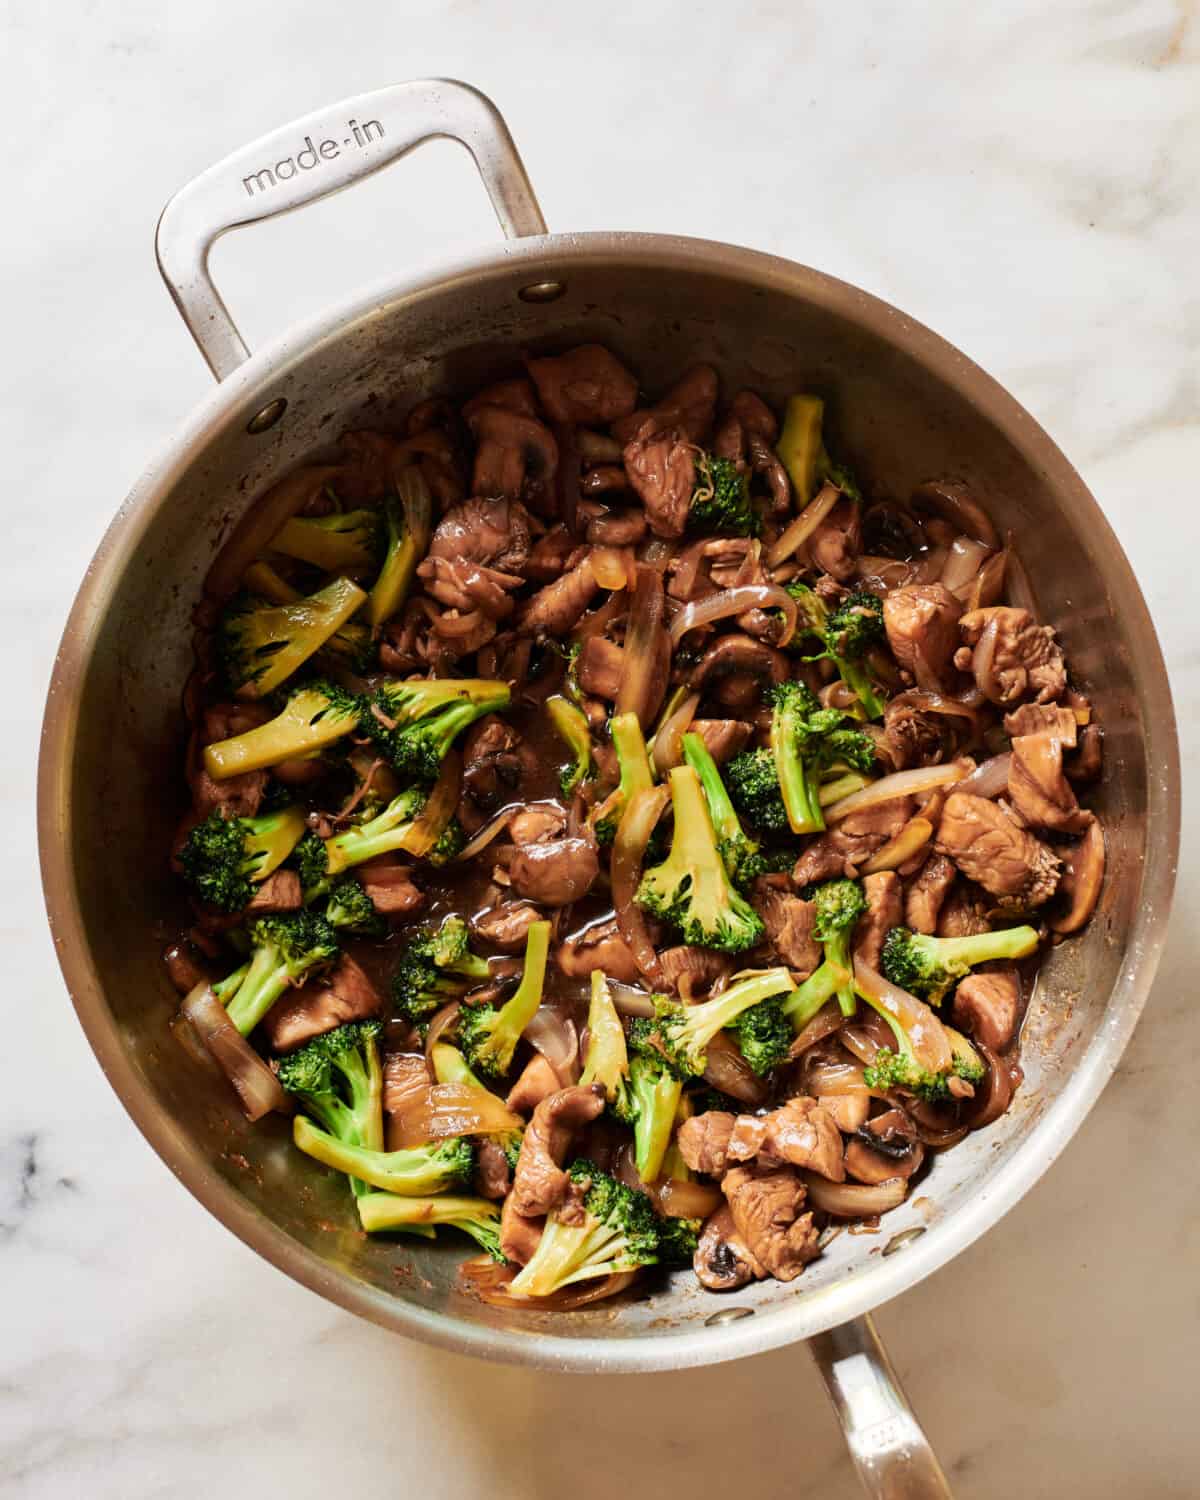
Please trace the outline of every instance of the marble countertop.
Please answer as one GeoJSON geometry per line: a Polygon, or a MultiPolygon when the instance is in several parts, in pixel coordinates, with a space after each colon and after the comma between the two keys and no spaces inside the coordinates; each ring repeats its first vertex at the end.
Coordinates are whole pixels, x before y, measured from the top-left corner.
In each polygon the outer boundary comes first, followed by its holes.
{"type": "MultiPolygon", "coordinates": [[[[858,1493],[834,1420],[802,1348],[690,1373],[585,1379],[488,1366],[406,1342],[356,1320],[281,1277],[213,1221],[165,1171],[109,1093],[77,1026],[52,955],[36,880],[32,806],[36,734],[51,657],[73,593],[106,522],[149,454],[205,391],[208,378],[157,278],[150,241],[160,205],[183,180],[244,141],[318,105],[408,76],[459,75],[493,95],[509,120],[552,228],[628,227],[733,239],[828,269],[896,303],[957,343],[1013,390],[1079,465],[1132,557],[1162,634],[1191,774],[1200,673],[1194,607],[1200,459],[1200,198],[1200,25],[1193,0],[1072,0],[1052,6],[866,5],[720,5],[659,0],[633,8],[437,0],[337,11],[311,0],[271,7],[117,0],[103,6],[5,7],[0,23],[7,109],[3,446],[9,470],[0,630],[11,693],[2,751],[10,855],[0,870],[10,1065],[0,1100],[0,1497],[52,1500],[83,1490],[96,1500],[417,1493],[435,1500],[608,1496],[612,1480],[580,1456],[577,1428],[611,1435],[624,1495],[847,1497],[858,1493]]],[[[877,1316],[893,1357],[961,1497],[1195,1495],[1200,1467],[1195,1288],[1200,1252],[1193,1096],[1172,1081],[1196,1072],[1194,865],[1185,858],[1170,943],[1147,1014],[1107,1094],[1051,1174],[983,1242],[877,1316]]],[[[496,233],[466,157],[438,143],[353,193],[220,246],[214,269],[250,343],[396,264],[471,247],[496,233]]]]}

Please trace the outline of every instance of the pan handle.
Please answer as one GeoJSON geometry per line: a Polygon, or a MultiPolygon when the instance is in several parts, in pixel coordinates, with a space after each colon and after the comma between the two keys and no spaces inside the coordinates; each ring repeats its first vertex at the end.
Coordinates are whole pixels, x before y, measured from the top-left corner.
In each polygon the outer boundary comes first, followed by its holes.
{"type": "Polygon", "coordinates": [[[210,276],[207,260],[214,241],[227,231],[299,208],[362,180],[432,137],[456,140],[472,154],[506,238],[543,235],[547,228],[523,165],[503,119],[490,100],[474,88],[454,80],[434,79],[408,82],[353,97],[294,121],[254,141],[202,173],[171,198],[159,219],[155,248],[161,274],[188,328],[217,379],[224,379],[249,357],[248,350],[210,276]]]}
{"type": "Polygon", "coordinates": [[[870,1317],[866,1315],[812,1338],[808,1345],[843,1427],[845,1439],[866,1494],[877,1500],[952,1500],[951,1491],[934,1451],[911,1408],[870,1317]]]}

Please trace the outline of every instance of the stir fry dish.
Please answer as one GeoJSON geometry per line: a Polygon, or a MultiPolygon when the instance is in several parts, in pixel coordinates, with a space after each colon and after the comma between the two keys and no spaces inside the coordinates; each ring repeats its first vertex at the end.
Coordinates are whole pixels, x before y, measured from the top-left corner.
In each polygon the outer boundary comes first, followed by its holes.
{"type": "Polygon", "coordinates": [[[797,1277],[843,1224],[869,1229],[911,1194],[934,1155],[1002,1116],[1021,1081],[1017,1036],[1041,953],[1088,922],[1104,879],[1104,830],[1079,799],[1101,774],[1101,729],[1036,607],[1016,547],[961,482],[926,482],[902,502],[861,485],[815,394],[795,393],[778,414],[750,389],[723,393],[716,369],[696,366],[657,399],[603,346],[537,358],[463,402],[424,400],[396,433],[349,431],[333,460],[294,471],[258,501],[218,554],[196,613],[195,669],[185,691],[189,803],[170,856],[193,915],[165,960],[183,1000],[175,1032],[201,1062],[224,1070],[249,1118],[287,1114],[296,1149],[345,1179],[346,1210],[367,1233],[476,1241],[459,1277],[469,1293],[508,1306],[570,1309],[685,1267],[713,1292],[797,1277]]]}

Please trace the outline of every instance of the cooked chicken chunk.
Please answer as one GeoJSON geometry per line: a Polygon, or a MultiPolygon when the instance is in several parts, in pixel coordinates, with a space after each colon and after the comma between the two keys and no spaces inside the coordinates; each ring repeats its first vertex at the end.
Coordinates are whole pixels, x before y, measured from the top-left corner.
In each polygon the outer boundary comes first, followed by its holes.
{"type": "Polygon", "coordinates": [[[793,1280],[818,1253],[818,1236],[811,1213],[802,1213],[807,1191],[791,1167],[767,1171],[754,1167],[736,1167],[726,1173],[721,1184],[738,1234],[754,1257],[770,1275],[781,1281],[793,1280]]]}
{"type": "Polygon", "coordinates": [[[899,665],[911,674],[921,689],[936,689],[943,686],[955,650],[959,643],[958,628],[963,609],[959,600],[940,583],[912,585],[890,591],[884,598],[884,623],[889,645],[899,665]]]}
{"type": "Polygon", "coordinates": [[[587,1087],[573,1086],[549,1095],[537,1105],[523,1135],[510,1197],[515,1211],[525,1217],[534,1217],[552,1212],[564,1199],[569,1179],[562,1167],[574,1133],[598,1117],[604,1107],[606,1097],[602,1085],[587,1087]]]}
{"type": "Polygon", "coordinates": [[[1066,688],[1065,664],[1052,627],[1038,625],[1027,610],[998,606],[966,613],[959,622],[964,645],[955,656],[956,664],[974,674],[979,689],[989,701],[1006,707],[1031,694],[1039,704],[1050,702],[1060,697],[1066,688]]]}
{"type": "Polygon", "coordinates": [[[1020,913],[1043,903],[1057,890],[1062,864],[1047,846],[1025,830],[993,802],[965,793],[953,793],[948,799],[942,815],[936,849],[953,860],[960,871],[991,894],[1002,909],[1020,913]]]}
{"type": "Polygon", "coordinates": [[[973,973],[959,983],[954,995],[953,1010],[955,1024],[961,1027],[994,1052],[1000,1052],[1008,1045],[1014,1035],[1020,1003],[1019,979],[1015,968],[996,968],[992,971],[973,973]]]}

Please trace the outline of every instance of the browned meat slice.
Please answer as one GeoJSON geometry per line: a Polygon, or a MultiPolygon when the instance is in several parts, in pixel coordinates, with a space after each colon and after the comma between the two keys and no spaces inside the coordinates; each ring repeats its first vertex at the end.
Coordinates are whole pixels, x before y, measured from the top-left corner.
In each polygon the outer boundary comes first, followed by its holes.
{"type": "Polygon", "coordinates": [[[818,1253],[818,1236],[811,1213],[802,1213],[807,1191],[791,1167],[768,1171],[749,1167],[736,1167],[726,1173],[721,1185],[729,1205],[736,1230],[752,1254],[769,1274],[782,1281],[793,1280],[818,1253]]]}
{"type": "Polygon", "coordinates": [[[501,1250],[507,1260],[516,1265],[525,1265],[532,1257],[540,1241],[544,1222],[541,1217],[524,1217],[516,1209],[511,1191],[504,1200],[501,1213],[500,1234],[501,1250]]]}
{"type": "Polygon", "coordinates": [[[559,423],[606,424],[628,415],[634,410],[637,399],[637,381],[607,349],[598,344],[585,344],[558,356],[528,360],[527,367],[537,387],[543,408],[552,420],[559,423]]]}
{"type": "Polygon", "coordinates": [[[799,888],[812,883],[843,876],[855,879],[858,866],[864,863],[898,833],[913,815],[915,803],[912,797],[900,797],[868,808],[844,818],[826,833],[813,840],[800,857],[792,873],[793,883],[799,888]]]}
{"type": "Polygon", "coordinates": [[[385,1059],[383,1069],[383,1108],[386,1114],[402,1114],[412,1107],[417,1098],[424,1095],[431,1083],[429,1071],[423,1054],[391,1053],[385,1059]]]}
{"type": "Polygon", "coordinates": [[[556,956],[559,969],[568,977],[587,978],[597,968],[610,978],[627,984],[640,984],[640,972],[630,950],[620,934],[615,916],[600,922],[595,922],[565,939],[558,947],[556,956]]]}
{"type": "Polygon", "coordinates": [[[1059,699],[1067,687],[1063,653],[1055,641],[1052,627],[1038,625],[1026,609],[997,606],[966,613],[959,623],[965,646],[955,655],[956,664],[974,674],[979,689],[989,701],[1006,707],[1031,694],[1039,704],[1059,699]]]}
{"type": "Polygon", "coordinates": [[[552,1064],[541,1054],[535,1054],[526,1065],[510,1090],[506,1100],[507,1107],[515,1113],[531,1115],[538,1104],[562,1087],[562,1082],[552,1064]]]}
{"type": "Polygon", "coordinates": [[[876,1185],[895,1178],[909,1178],[922,1164],[925,1149],[917,1135],[913,1123],[903,1109],[893,1108],[869,1121],[846,1146],[844,1164],[846,1173],[859,1182],[869,1185],[876,1185]]]}
{"type": "Polygon", "coordinates": [[[580,685],[585,693],[615,702],[619,693],[625,668],[625,655],[623,647],[601,636],[591,636],[584,644],[579,655],[577,673],[580,685]]]}
{"type": "Polygon", "coordinates": [[[938,937],[954,937],[978,935],[991,930],[991,924],[986,915],[986,899],[978,887],[958,876],[939,913],[936,932],[938,937]]]}
{"type": "Polygon", "coordinates": [[[492,568],[471,562],[438,557],[422,560],[417,570],[430,596],[450,609],[466,613],[478,611],[493,622],[504,619],[513,612],[514,605],[510,594],[524,582],[519,575],[504,573],[492,568]]]}
{"type": "Polygon", "coordinates": [[[755,1279],[763,1279],[766,1273],[738,1233],[729,1206],[724,1205],[706,1220],[693,1260],[693,1268],[702,1285],[713,1291],[734,1291],[755,1279]]]}
{"type": "Polygon", "coordinates": [[[933,936],[937,931],[939,915],[947,895],[956,878],[957,871],[952,862],[944,854],[934,853],[927,860],[908,887],[905,899],[905,924],[914,931],[933,936]]]}
{"type": "Polygon", "coordinates": [[[944,687],[955,650],[959,643],[958,628],[962,610],[961,602],[941,583],[912,585],[892,590],[884,598],[884,623],[889,645],[899,665],[911,674],[920,688],[935,690],[944,687]]]}
{"type": "Polygon", "coordinates": [[[1083,832],[1092,820],[1093,815],[1079,806],[1074,792],[1063,772],[1063,741],[1047,732],[1013,737],[1007,790],[1012,804],[1027,824],[1063,833],[1077,834],[1083,832]]]}
{"type": "Polygon", "coordinates": [[[812,840],[800,855],[792,872],[792,880],[795,886],[801,889],[808,885],[821,882],[853,873],[853,867],[847,868],[847,862],[830,834],[826,833],[812,840]]]}
{"type": "Polygon", "coordinates": [[[201,819],[218,810],[226,817],[252,817],[258,812],[269,778],[268,771],[251,771],[217,781],[204,770],[200,750],[207,745],[242,734],[266,722],[271,712],[259,704],[220,703],[211,706],[205,711],[194,745],[188,752],[188,778],[197,815],[201,819]]]}
{"type": "Polygon", "coordinates": [[[765,1135],[757,1157],[761,1166],[770,1167],[783,1163],[812,1170],[832,1181],[839,1182],[844,1179],[842,1138],[835,1119],[816,1099],[797,1095],[765,1117],[765,1135]]]}
{"type": "MultiPolygon", "coordinates": [[[[601,511],[590,519],[585,533],[588,543],[619,547],[633,546],[644,539],[649,527],[644,512],[631,508],[601,511]]],[[[601,488],[600,481],[604,481],[603,490],[619,487],[628,488],[628,477],[622,467],[604,466],[590,471],[584,481],[585,492],[595,493],[601,488]]]]}
{"type": "Polygon", "coordinates": [[[1071,749],[1076,746],[1078,725],[1073,711],[1058,704],[1025,703],[1004,716],[1003,725],[1006,732],[1012,737],[1046,734],[1060,740],[1065,748],[1071,749]]]}
{"type": "Polygon", "coordinates": [[[562,1165],[574,1133],[598,1117],[605,1105],[605,1092],[602,1084],[586,1087],[576,1086],[560,1090],[541,1101],[536,1107],[523,1136],[510,1196],[514,1211],[526,1217],[534,1217],[552,1212],[565,1198],[568,1179],[562,1165]]]}
{"type": "Polygon", "coordinates": [[[866,876],[863,881],[863,892],[868,908],[855,927],[853,956],[878,970],[884,941],[889,929],[900,924],[902,916],[902,890],[900,878],[894,871],[885,871],[866,876]]]}
{"type": "Polygon", "coordinates": [[[298,910],[303,904],[299,874],[293,870],[278,869],[256,886],[252,897],[246,908],[247,913],[260,914],[278,913],[298,910]]]}
{"type": "Polygon", "coordinates": [[[736,1117],[726,1150],[727,1164],[752,1162],[763,1148],[768,1130],[767,1116],[741,1114],[736,1117]]]}
{"type": "Polygon", "coordinates": [[[512,842],[519,846],[556,839],[565,832],[567,818],[565,810],[557,802],[542,802],[525,808],[514,815],[508,826],[508,834],[512,842]]]}
{"type": "Polygon", "coordinates": [[[723,765],[741,752],[748,742],[752,731],[752,725],[736,719],[698,719],[691,722],[690,731],[700,736],[717,766],[723,765]]]}
{"type": "Polygon", "coordinates": [[[754,392],[748,389],[742,389],[734,397],[731,403],[731,411],[746,433],[759,436],[769,443],[774,443],[778,435],[778,421],[768,405],[754,392]]]}
{"type": "Polygon", "coordinates": [[[706,1175],[721,1176],[726,1169],[730,1139],[735,1123],[734,1114],[724,1111],[711,1110],[688,1118],[679,1125],[676,1140],[680,1154],[689,1169],[706,1175]]]}
{"type": "Polygon", "coordinates": [[[529,929],[535,922],[543,919],[544,913],[532,903],[506,901],[478,913],[471,918],[471,926],[479,937],[506,951],[515,951],[524,948],[529,929]]]}
{"type": "Polygon", "coordinates": [[[1083,727],[1079,737],[1079,747],[1077,753],[1072,756],[1067,764],[1066,773],[1070,780],[1083,783],[1099,778],[1102,767],[1103,752],[1101,727],[1094,723],[1083,727]]]}
{"type": "Polygon", "coordinates": [[[761,878],[755,884],[753,903],[765,925],[767,941],[772,951],[772,961],[784,964],[802,979],[808,977],[822,962],[823,952],[812,933],[815,911],[814,903],[800,899],[793,894],[776,889],[761,878]]]}
{"type": "Polygon", "coordinates": [[[712,427],[718,393],[718,379],[714,369],[706,365],[698,365],[688,370],[660,401],[650,408],[637,410],[613,423],[611,431],[621,443],[626,443],[639,431],[647,429],[652,433],[678,426],[688,443],[703,445],[712,427]]]}
{"type": "Polygon", "coordinates": [[[424,905],[426,894],[414,884],[412,868],[385,858],[358,866],[357,874],[361,884],[378,912],[384,915],[398,915],[415,911],[424,905]]]}
{"type": "Polygon", "coordinates": [[[815,530],[808,542],[809,553],[816,567],[840,582],[846,582],[855,576],[861,544],[861,505],[848,498],[842,498],[815,530]]]}
{"type": "Polygon", "coordinates": [[[954,1022],[994,1052],[999,1052],[1008,1046],[1015,1032],[1020,1000],[1019,978],[1015,968],[998,968],[991,972],[976,972],[961,981],[955,992],[953,1006],[954,1022]]]}
{"type": "Polygon", "coordinates": [[[579,564],[553,582],[546,585],[525,602],[519,613],[518,628],[523,635],[540,634],[562,638],[576,625],[599,588],[589,559],[585,557],[579,564]]]}
{"type": "Polygon", "coordinates": [[[360,1020],[377,1013],[381,1006],[381,998],[362,968],[344,953],[335,967],[325,979],[313,980],[283,996],[267,1014],[261,1024],[273,1051],[286,1052],[349,1021],[360,1020]]]}
{"type": "Polygon", "coordinates": [[[492,811],[519,795],[522,778],[533,768],[534,758],[516,730],[496,714],[489,714],[473,725],[466,735],[463,747],[463,789],[484,811],[492,811]]]}
{"type": "Polygon", "coordinates": [[[462,417],[469,422],[483,406],[498,407],[528,417],[538,416],[536,397],[533,384],[529,379],[515,377],[484,387],[462,406],[462,417]]]}
{"type": "Polygon", "coordinates": [[[717,457],[736,462],[744,462],[745,454],[745,432],[738,418],[731,411],[718,422],[712,441],[712,452],[717,457]]]}
{"type": "Polygon", "coordinates": [[[527,562],[522,570],[526,578],[532,582],[551,582],[559,577],[575,559],[573,555],[581,552],[577,540],[563,524],[556,524],[536,540],[532,548],[527,562]]]}
{"type": "Polygon", "coordinates": [[[884,713],[883,749],[896,770],[939,764],[946,758],[950,726],[957,722],[965,725],[966,720],[957,720],[916,708],[902,697],[889,702],[884,713]]]}
{"type": "Polygon", "coordinates": [[[599,873],[599,860],[596,846],[589,838],[575,836],[528,846],[511,846],[500,850],[497,855],[497,866],[506,872],[513,889],[518,896],[545,906],[556,907],[569,905],[587,893],[599,873]]]}
{"type": "Polygon", "coordinates": [[[557,443],[547,427],[533,418],[496,406],[484,405],[475,409],[467,420],[477,442],[472,484],[474,494],[481,497],[518,499],[529,480],[535,489],[548,489],[557,468],[558,457],[557,443]]]}
{"type": "Polygon", "coordinates": [[[679,428],[662,433],[652,430],[639,432],[623,449],[623,461],[631,485],[642,501],[651,531],[659,538],[679,538],[684,532],[695,481],[694,449],[679,428]]]}
{"type": "Polygon", "coordinates": [[[948,798],[942,816],[936,844],[937,851],[950,857],[963,874],[983,887],[1005,911],[1021,912],[1044,903],[1057,890],[1062,864],[1046,845],[1025,830],[993,802],[968,794],[955,792],[948,798]]]}
{"type": "Polygon", "coordinates": [[[727,957],[711,949],[678,945],[667,949],[658,955],[665,986],[690,998],[709,989],[732,972],[732,963],[727,957]]]}
{"type": "Polygon", "coordinates": [[[523,506],[506,498],[471,498],[447,511],[436,527],[429,546],[428,558],[441,558],[453,563],[477,563],[505,574],[521,574],[530,554],[531,540],[530,517],[523,506]]]}
{"type": "Polygon", "coordinates": [[[511,1178],[507,1159],[501,1147],[492,1139],[483,1136],[478,1142],[475,1173],[475,1185],[480,1196],[497,1201],[503,1200],[509,1190],[511,1178]]]}

